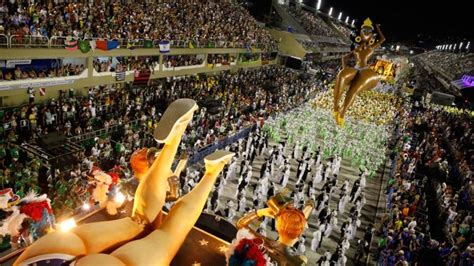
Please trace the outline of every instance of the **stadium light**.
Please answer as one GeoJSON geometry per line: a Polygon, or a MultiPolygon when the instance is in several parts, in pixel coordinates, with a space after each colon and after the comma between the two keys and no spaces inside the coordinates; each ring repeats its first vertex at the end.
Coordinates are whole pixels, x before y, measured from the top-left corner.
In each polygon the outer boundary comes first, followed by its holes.
{"type": "Polygon", "coordinates": [[[320,10],[322,2],[322,0],[318,0],[317,6],[316,9],[319,10],[320,10]]]}
{"type": "Polygon", "coordinates": [[[347,16],[345,20],[345,23],[348,24],[349,18],[349,16],[347,16]]]}
{"type": "Polygon", "coordinates": [[[339,20],[341,20],[342,16],[342,10],[339,14],[338,19],[339,20]]]}
{"type": "Polygon", "coordinates": [[[330,7],[330,9],[328,15],[331,16],[332,16],[333,11],[333,7],[330,7]]]}
{"type": "Polygon", "coordinates": [[[469,50],[470,46],[470,42],[469,40],[466,46],[466,50],[469,50]]]}
{"type": "Polygon", "coordinates": [[[463,42],[461,42],[459,46],[460,51],[461,50],[463,45],[463,42]]]}
{"type": "Polygon", "coordinates": [[[454,49],[452,50],[456,50],[457,48],[457,44],[454,44],[454,49]]]}
{"type": "Polygon", "coordinates": [[[452,44],[449,45],[449,50],[452,50],[452,44]]]}
{"type": "Polygon", "coordinates": [[[353,27],[355,23],[355,19],[353,19],[351,24],[353,27]]]}

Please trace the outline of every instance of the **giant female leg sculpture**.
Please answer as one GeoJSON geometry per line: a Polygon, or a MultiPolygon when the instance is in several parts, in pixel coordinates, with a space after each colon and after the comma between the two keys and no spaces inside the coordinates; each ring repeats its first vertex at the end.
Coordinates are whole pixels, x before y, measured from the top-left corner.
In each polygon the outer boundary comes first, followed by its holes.
{"type": "MultiPolygon", "coordinates": [[[[336,120],[339,113],[340,108],[339,107],[339,103],[342,96],[345,91],[350,85],[352,81],[356,76],[357,74],[357,70],[353,69],[355,68],[345,67],[337,75],[333,93],[334,98],[333,115],[336,120]]],[[[343,59],[343,65],[345,65],[345,56],[343,59]]]]}
{"type": "MultiPolygon", "coordinates": [[[[338,119],[342,119],[342,125],[344,120],[344,118],[347,111],[354,101],[356,96],[362,92],[370,90],[374,88],[378,84],[379,80],[379,76],[375,72],[370,69],[366,69],[359,72],[349,88],[349,89],[344,100],[343,108],[339,113],[338,119]]],[[[341,124],[341,122],[338,123],[341,124]]]]}
{"type": "Polygon", "coordinates": [[[205,158],[206,171],[200,183],[189,193],[183,197],[175,204],[166,218],[161,224],[157,223],[166,197],[168,177],[173,175],[171,168],[181,138],[197,107],[196,103],[190,99],[179,99],[169,106],[159,123],[154,135],[157,141],[165,145],[147,172],[141,179],[135,195],[132,217],[109,221],[81,225],[68,232],[53,232],[40,239],[25,250],[15,263],[15,266],[35,262],[35,257],[48,254],[59,254],[64,258],[78,258],[76,265],[168,265],[171,261],[199,216],[216,179],[223,167],[231,158],[233,154],[228,152],[218,151],[205,158]],[[147,236],[139,240],[131,241],[144,231],[145,225],[151,225],[155,230],[147,236]],[[110,254],[100,254],[98,253],[112,250],[121,246],[110,254]]]}

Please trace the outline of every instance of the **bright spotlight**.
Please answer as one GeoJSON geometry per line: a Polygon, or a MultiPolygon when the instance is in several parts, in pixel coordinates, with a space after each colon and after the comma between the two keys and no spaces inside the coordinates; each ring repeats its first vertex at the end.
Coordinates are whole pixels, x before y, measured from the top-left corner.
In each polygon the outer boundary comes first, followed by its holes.
{"type": "Polygon", "coordinates": [[[59,226],[60,231],[65,232],[66,232],[77,226],[76,222],[75,222],[74,218],[70,218],[60,223],[59,226]]]}
{"type": "Polygon", "coordinates": [[[322,2],[322,0],[318,0],[317,6],[316,9],[319,10],[320,10],[322,2]]]}
{"type": "Polygon", "coordinates": [[[353,27],[355,23],[355,19],[353,19],[351,24],[353,27]]]}
{"type": "Polygon", "coordinates": [[[349,16],[347,16],[345,20],[345,23],[348,24],[349,18],[349,16]]]}
{"type": "Polygon", "coordinates": [[[341,20],[342,16],[342,11],[341,11],[338,16],[338,20],[341,20]]]}
{"type": "Polygon", "coordinates": [[[331,16],[332,16],[333,11],[333,7],[330,7],[330,9],[328,15],[331,16]]]}
{"type": "Polygon", "coordinates": [[[124,194],[120,192],[118,192],[115,196],[114,200],[117,204],[122,205],[124,202],[126,198],[124,194]]]}
{"type": "Polygon", "coordinates": [[[85,212],[86,211],[90,210],[90,205],[88,203],[84,203],[82,206],[82,208],[85,212]]]}
{"type": "Polygon", "coordinates": [[[461,50],[463,45],[463,43],[462,41],[459,45],[459,49],[461,50]]]}

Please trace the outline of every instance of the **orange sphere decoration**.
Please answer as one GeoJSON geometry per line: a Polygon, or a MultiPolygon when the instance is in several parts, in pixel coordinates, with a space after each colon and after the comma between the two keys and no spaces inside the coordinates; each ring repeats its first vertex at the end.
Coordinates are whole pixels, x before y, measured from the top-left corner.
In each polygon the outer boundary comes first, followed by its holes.
{"type": "Polygon", "coordinates": [[[289,239],[296,239],[300,237],[304,230],[306,223],[306,219],[302,211],[292,207],[288,207],[280,212],[280,213],[276,218],[276,229],[280,236],[289,239]]]}
{"type": "Polygon", "coordinates": [[[147,153],[148,149],[146,148],[142,148],[144,149],[137,150],[133,153],[130,160],[131,166],[134,172],[135,176],[139,179],[147,172],[149,168],[149,164],[147,158],[147,153]]]}

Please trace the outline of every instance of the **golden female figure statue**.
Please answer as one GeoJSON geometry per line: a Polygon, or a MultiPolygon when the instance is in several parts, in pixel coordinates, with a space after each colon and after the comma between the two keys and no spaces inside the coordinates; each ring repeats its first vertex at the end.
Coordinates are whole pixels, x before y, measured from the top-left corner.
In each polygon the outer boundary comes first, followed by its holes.
{"type": "MultiPolygon", "coordinates": [[[[201,180],[191,192],[179,199],[171,209],[168,215],[161,222],[161,212],[166,199],[176,193],[172,191],[167,194],[168,186],[173,187],[173,173],[171,169],[181,138],[197,107],[195,101],[188,99],[178,99],[167,108],[154,133],[155,140],[165,145],[149,168],[141,172],[139,185],[136,191],[135,196],[132,217],[109,221],[98,222],[81,225],[68,232],[54,231],[41,238],[25,250],[16,261],[14,265],[25,265],[32,264],[40,258],[52,254],[75,261],[75,265],[155,265],[162,266],[169,265],[201,213],[210,192],[219,174],[232,157],[232,153],[224,151],[217,151],[205,158],[206,171],[201,180]]],[[[178,173],[184,166],[181,162],[177,169],[178,173]]]]}
{"type": "Polygon", "coordinates": [[[379,39],[376,43],[373,32],[374,30],[371,19],[367,18],[361,28],[360,32],[360,36],[357,36],[355,41],[359,44],[353,51],[342,58],[342,70],[337,74],[336,81],[334,88],[334,105],[333,114],[338,125],[343,126],[344,124],[344,118],[347,111],[353,103],[356,97],[359,93],[373,89],[377,84],[379,80],[378,74],[368,67],[368,61],[376,48],[380,47],[385,40],[385,38],[380,29],[379,25],[375,25],[379,39]],[[354,68],[347,66],[347,61],[352,54],[355,58],[356,64],[354,68]],[[341,110],[339,107],[340,98],[348,87],[348,90],[341,110]]]}

